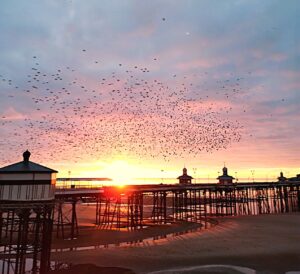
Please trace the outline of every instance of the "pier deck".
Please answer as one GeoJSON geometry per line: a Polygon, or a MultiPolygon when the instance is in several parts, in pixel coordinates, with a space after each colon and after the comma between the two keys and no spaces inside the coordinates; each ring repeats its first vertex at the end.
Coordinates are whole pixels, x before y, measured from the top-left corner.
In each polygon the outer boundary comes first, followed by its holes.
{"type": "Polygon", "coordinates": [[[96,204],[95,215],[95,225],[100,229],[141,229],[149,222],[161,224],[180,220],[198,222],[211,218],[223,216],[252,215],[300,211],[300,182],[280,182],[241,183],[229,185],[211,184],[192,184],[188,185],[170,184],[159,184],[112,186],[92,187],[74,186],[67,188],[57,188],[55,195],[56,200],[55,223],[58,236],[73,238],[78,237],[78,229],[76,209],[78,203],[92,203],[96,204]]]}

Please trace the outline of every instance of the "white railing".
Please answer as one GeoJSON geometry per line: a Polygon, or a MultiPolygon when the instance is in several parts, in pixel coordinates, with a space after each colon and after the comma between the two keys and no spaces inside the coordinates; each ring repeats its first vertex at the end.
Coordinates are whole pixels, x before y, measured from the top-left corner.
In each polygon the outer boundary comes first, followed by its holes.
{"type": "Polygon", "coordinates": [[[54,199],[55,191],[55,185],[45,185],[47,184],[42,185],[38,184],[30,185],[15,185],[9,184],[11,185],[0,185],[0,201],[37,201],[50,200],[54,199]]]}

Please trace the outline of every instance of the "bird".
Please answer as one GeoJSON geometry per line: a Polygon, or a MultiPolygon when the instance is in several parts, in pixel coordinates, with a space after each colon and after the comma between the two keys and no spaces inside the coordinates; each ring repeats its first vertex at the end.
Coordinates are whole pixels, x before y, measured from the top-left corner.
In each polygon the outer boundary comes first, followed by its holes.
{"type": "MultiPolygon", "coordinates": [[[[170,71],[170,79],[160,78],[150,66],[133,63],[126,64],[117,61],[112,66],[111,71],[106,71],[95,66],[95,74],[87,78],[81,76],[86,74],[85,67],[90,68],[92,64],[97,64],[99,60],[104,60],[103,55],[96,56],[97,60],[84,58],[85,66],[74,66],[68,63],[62,63],[55,68],[49,68],[38,56],[33,55],[34,62],[24,72],[24,76],[28,81],[20,82],[16,79],[10,79],[1,73],[1,85],[9,86],[10,93],[8,97],[13,101],[24,100],[32,103],[32,111],[25,114],[20,127],[20,121],[9,120],[6,116],[0,120],[0,124],[9,126],[9,134],[7,140],[7,153],[12,153],[24,145],[29,146],[39,152],[37,156],[49,161],[65,159],[69,161],[79,161],[85,157],[98,159],[100,154],[103,158],[121,155],[133,157],[137,159],[161,159],[167,162],[182,158],[185,154],[195,158],[204,153],[213,153],[214,151],[225,150],[233,144],[241,140],[243,125],[237,120],[230,119],[229,114],[235,110],[231,107],[218,108],[209,91],[209,85],[202,78],[209,79],[211,73],[200,71],[191,75],[184,75],[176,71],[170,71]],[[17,91],[17,85],[23,92],[17,91]]],[[[216,92],[213,96],[218,96],[225,100],[233,100],[243,95],[243,90],[239,84],[243,84],[243,75],[237,75],[233,74],[229,79],[214,81],[216,92]]],[[[90,53],[82,48],[85,57],[90,53]]],[[[157,56],[150,59],[159,63],[157,56]]],[[[4,161],[2,154],[0,160],[4,161]]]]}

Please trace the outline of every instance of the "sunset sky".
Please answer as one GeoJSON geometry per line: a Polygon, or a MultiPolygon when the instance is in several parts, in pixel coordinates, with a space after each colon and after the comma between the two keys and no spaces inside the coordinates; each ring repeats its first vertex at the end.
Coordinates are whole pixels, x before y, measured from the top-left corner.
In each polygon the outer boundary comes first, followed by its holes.
{"type": "Polygon", "coordinates": [[[20,155],[27,149],[32,152],[31,160],[58,170],[60,178],[66,176],[70,170],[73,177],[110,177],[120,181],[128,181],[132,178],[159,177],[174,178],[181,174],[181,169],[185,165],[192,176],[204,178],[216,178],[225,161],[231,175],[249,179],[254,170],[255,178],[275,178],[282,169],[289,178],[299,173],[300,153],[299,125],[300,119],[300,2],[296,0],[251,0],[137,1],[26,0],[2,0],[0,12],[0,167],[23,159],[20,155]]]}

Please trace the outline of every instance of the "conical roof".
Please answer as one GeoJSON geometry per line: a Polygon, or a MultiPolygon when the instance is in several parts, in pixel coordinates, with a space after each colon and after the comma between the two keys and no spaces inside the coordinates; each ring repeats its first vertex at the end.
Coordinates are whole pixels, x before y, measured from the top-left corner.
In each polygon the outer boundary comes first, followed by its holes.
{"type": "Polygon", "coordinates": [[[26,162],[22,161],[20,162],[6,166],[2,168],[0,168],[0,174],[3,173],[30,173],[34,172],[43,173],[57,173],[58,171],[51,169],[36,163],[30,161],[26,162]]]}
{"type": "Polygon", "coordinates": [[[0,168],[0,174],[7,173],[57,173],[58,171],[51,169],[36,163],[29,161],[30,153],[28,150],[23,153],[24,160],[20,162],[13,164],[0,168]]]}

